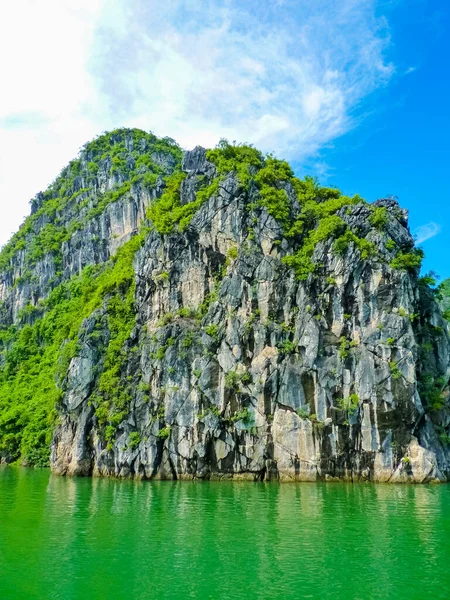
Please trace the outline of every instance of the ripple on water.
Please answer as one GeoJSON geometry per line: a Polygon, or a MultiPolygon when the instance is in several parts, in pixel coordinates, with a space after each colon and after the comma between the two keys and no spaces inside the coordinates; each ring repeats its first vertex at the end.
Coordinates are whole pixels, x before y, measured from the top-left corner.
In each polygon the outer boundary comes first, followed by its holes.
{"type": "Polygon", "coordinates": [[[69,479],[51,476],[46,470],[1,468],[0,476],[0,598],[18,600],[25,598],[74,600],[167,598],[262,599],[270,598],[371,599],[450,598],[450,486],[357,485],[329,483],[275,484],[233,482],[137,482],[96,479],[69,479]]]}

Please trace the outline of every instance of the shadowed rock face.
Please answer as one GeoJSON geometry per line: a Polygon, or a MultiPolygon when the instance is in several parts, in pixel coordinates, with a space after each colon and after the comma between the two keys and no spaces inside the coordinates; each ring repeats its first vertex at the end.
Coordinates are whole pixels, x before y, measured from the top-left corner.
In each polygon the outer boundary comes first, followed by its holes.
{"type": "MultiPolygon", "coordinates": [[[[364,260],[354,243],[340,256],[333,251],[333,240],[320,241],[314,249],[313,259],[322,269],[301,282],[280,259],[296,250],[294,242],[286,238],[279,223],[261,207],[255,220],[250,208],[259,192],[251,185],[245,190],[231,173],[195,214],[185,232],[161,235],[153,229],[134,258],[136,325],[125,345],[120,373],[130,395],[125,416],[108,442],[92,401],[104,360],[103,350],[109,339],[106,311],[101,308],[85,320],[79,334],[79,349],[65,377],[58,424],[52,443],[51,465],[55,473],[148,478],[238,478],[281,481],[331,479],[403,482],[446,481],[450,474],[450,457],[444,433],[450,422],[443,382],[441,408],[429,409],[422,382],[427,373],[449,378],[449,344],[447,326],[430,291],[418,282],[416,274],[390,268],[389,238],[405,253],[413,247],[406,214],[393,199],[376,203],[387,210],[389,218],[383,231],[372,226],[370,206],[362,203],[341,208],[338,214],[353,232],[375,244],[378,258],[364,260]]],[[[194,202],[200,178],[213,178],[215,170],[200,147],[184,154],[180,205],[194,202]]],[[[103,230],[120,229],[121,236],[136,228],[143,216],[142,201],[126,205],[122,201],[110,206],[103,230]]],[[[67,244],[67,269],[90,260],[90,230],[67,244]]]]}

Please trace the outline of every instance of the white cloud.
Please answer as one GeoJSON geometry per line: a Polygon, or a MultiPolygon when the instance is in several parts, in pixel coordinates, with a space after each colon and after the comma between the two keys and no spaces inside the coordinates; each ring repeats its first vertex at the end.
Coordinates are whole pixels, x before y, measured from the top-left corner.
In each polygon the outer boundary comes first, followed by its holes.
{"type": "Polygon", "coordinates": [[[64,165],[77,153],[78,148],[98,130],[90,115],[96,95],[95,83],[88,70],[89,55],[96,19],[100,13],[100,0],[47,0],[40,2],[29,0],[15,0],[2,3],[0,11],[0,69],[3,86],[0,96],[0,244],[5,242],[28,212],[28,200],[52,181],[64,165]]]}
{"type": "Polygon", "coordinates": [[[186,148],[198,144],[213,146],[221,137],[249,142],[290,159],[304,160],[356,124],[356,110],[366,96],[389,80],[394,68],[383,59],[389,40],[385,21],[375,17],[375,0],[340,0],[295,1],[217,0],[207,3],[196,0],[63,0],[14,0],[9,1],[0,8],[0,48],[2,80],[7,82],[0,97],[0,243],[4,242],[27,212],[26,201],[47,185],[84,142],[106,129],[124,125],[139,127],[173,137],[186,148]]]}
{"type": "Polygon", "coordinates": [[[413,233],[417,245],[418,245],[430,239],[440,233],[441,229],[440,225],[432,221],[415,229],[413,233]]]}
{"type": "Polygon", "coordinates": [[[298,2],[285,7],[275,4],[257,12],[254,2],[214,2],[197,10],[195,1],[189,9],[182,0],[169,3],[147,3],[131,2],[132,9],[126,16],[126,34],[121,20],[120,31],[116,32],[114,22],[102,27],[102,36],[111,42],[107,53],[98,52],[94,68],[97,78],[102,81],[103,94],[119,120],[153,127],[157,133],[170,135],[188,147],[195,143],[212,144],[222,136],[253,142],[264,149],[276,151],[289,158],[302,159],[351,127],[353,110],[363,98],[392,75],[392,67],[383,61],[383,50],[387,42],[384,22],[373,17],[373,2],[365,0],[322,1],[314,3],[298,2]]]}

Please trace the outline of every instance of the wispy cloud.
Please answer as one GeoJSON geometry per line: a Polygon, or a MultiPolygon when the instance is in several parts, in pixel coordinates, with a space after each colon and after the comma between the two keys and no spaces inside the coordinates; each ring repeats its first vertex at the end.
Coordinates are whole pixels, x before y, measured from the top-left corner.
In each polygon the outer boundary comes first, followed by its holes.
{"type": "Polygon", "coordinates": [[[20,23],[20,27],[3,27],[0,39],[0,55],[9,57],[2,67],[3,90],[0,99],[0,208],[2,212],[0,243],[5,241],[27,211],[27,200],[47,185],[84,142],[104,130],[123,125],[135,126],[173,137],[184,146],[213,145],[222,137],[250,142],[290,159],[305,160],[357,124],[362,114],[361,103],[371,92],[389,82],[394,67],[384,58],[390,39],[387,23],[375,15],[376,0],[301,0],[213,0],[207,3],[200,0],[48,0],[38,3],[33,0],[15,0],[2,7],[2,23],[20,23]]]}
{"type": "Polygon", "coordinates": [[[424,225],[420,226],[413,231],[413,234],[416,241],[416,244],[420,244],[435,236],[440,233],[441,229],[440,225],[432,221],[424,225]]]}
{"type": "Polygon", "coordinates": [[[394,68],[384,60],[384,50],[389,42],[386,23],[374,17],[374,2],[366,0],[323,0],[316,2],[269,2],[262,6],[260,2],[229,0],[208,3],[178,0],[167,3],[130,1],[127,7],[115,1],[116,17],[101,25],[98,38],[99,46],[92,68],[101,87],[104,100],[118,121],[151,126],[158,133],[171,135],[187,146],[198,142],[208,145],[215,144],[220,137],[253,142],[263,148],[300,160],[315,153],[319,148],[352,127],[354,110],[363,98],[390,78],[394,68]]]}

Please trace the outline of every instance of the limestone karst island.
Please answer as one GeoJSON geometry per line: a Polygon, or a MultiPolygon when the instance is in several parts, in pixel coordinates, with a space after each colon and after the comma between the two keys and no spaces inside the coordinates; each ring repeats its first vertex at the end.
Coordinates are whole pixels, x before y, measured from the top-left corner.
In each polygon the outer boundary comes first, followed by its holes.
{"type": "Polygon", "coordinates": [[[432,277],[419,274],[423,252],[416,247],[408,227],[408,213],[393,196],[368,204],[360,196],[346,197],[337,188],[321,187],[314,178],[297,179],[289,165],[250,146],[221,142],[216,148],[182,151],[175,141],[134,129],[118,129],[89,142],[46,190],[31,201],[31,214],[0,253],[0,462],[50,467],[55,474],[151,479],[306,481],[329,480],[426,483],[447,481],[450,476],[450,413],[448,405],[449,352],[447,282],[436,287],[432,277]]]}

